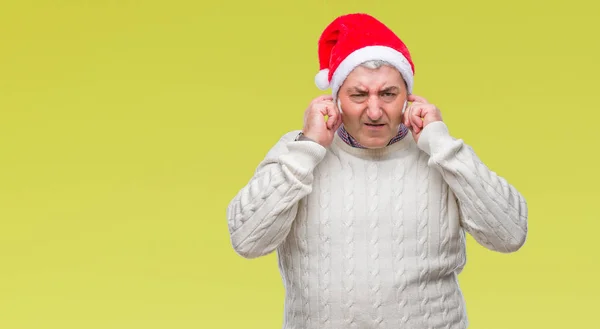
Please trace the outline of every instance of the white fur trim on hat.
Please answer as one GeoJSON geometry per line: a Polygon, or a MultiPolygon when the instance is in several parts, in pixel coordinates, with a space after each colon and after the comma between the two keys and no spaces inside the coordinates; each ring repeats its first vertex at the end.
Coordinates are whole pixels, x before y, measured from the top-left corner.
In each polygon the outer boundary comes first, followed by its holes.
{"type": "Polygon", "coordinates": [[[315,83],[318,88],[322,90],[327,90],[325,89],[329,88],[330,84],[328,79],[329,69],[323,69],[316,74],[315,79],[315,83]]]}
{"type": "Polygon", "coordinates": [[[383,46],[366,46],[368,47],[361,48],[353,52],[342,61],[334,73],[330,85],[332,89],[332,94],[335,99],[340,87],[350,73],[359,65],[370,60],[382,60],[388,62],[398,69],[407,84],[409,94],[412,94],[413,84],[413,73],[410,64],[401,52],[389,47],[383,46]]]}

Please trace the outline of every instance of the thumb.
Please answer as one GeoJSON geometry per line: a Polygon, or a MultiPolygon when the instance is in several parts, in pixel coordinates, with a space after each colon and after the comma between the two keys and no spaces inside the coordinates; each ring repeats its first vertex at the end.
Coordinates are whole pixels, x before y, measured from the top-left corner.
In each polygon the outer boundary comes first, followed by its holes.
{"type": "Polygon", "coordinates": [[[417,102],[427,104],[429,103],[426,99],[422,97],[417,95],[412,94],[407,97],[408,101],[413,102],[417,102]]]}

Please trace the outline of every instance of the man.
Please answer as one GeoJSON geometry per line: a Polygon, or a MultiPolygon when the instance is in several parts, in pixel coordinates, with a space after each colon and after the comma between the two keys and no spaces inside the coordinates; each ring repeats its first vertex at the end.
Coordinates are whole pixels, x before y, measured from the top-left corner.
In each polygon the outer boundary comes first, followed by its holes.
{"type": "Polygon", "coordinates": [[[314,98],[305,112],[303,129],[285,134],[268,153],[247,185],[240,190],[228,207],[227,214],[232,244],[236,252],[247,258],[261,257],[276,250],[286,290],[284,328],[320,329],[335,328],[466,328],[468,324],[463,297],[456,278],[465,265],[465,232],[470,233],[476,241],[490,250],[507,253],[516,251],[525,243],[527,232],[527,205],[522,195],[512,186],[485,166],[470,147],[461,140],[452,137],[438,109],[424,98],[412,94],[414,67],[409,51],[395,34],[375,18],[364,14],[349,14],[337,18],[324,30],[319,41],[320,72],[316,75],[316,83],[321,89],[332,88],[332,95],[314,98]]]}

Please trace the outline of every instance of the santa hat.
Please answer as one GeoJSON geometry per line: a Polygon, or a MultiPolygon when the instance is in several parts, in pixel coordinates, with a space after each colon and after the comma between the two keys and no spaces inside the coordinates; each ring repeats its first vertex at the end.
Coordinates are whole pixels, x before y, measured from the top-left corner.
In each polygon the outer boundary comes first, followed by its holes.
{"type": "Polygon", "coordinates": [[[338,90],[352,70],[362,63],[371,60],[382,60],[390,63],[400,72],[408,87],[408,94],[412,93],[413,84],[414,66],[408,49],[395,33],[382,23],[370,15],[359,13],[342,15],[337,18],[326,27],[319,40],[318,47],[318,55],[320,66],[320,70],[314,79],[318,89],[325,90],[330,87],[334,98],[337,98],[338,90]]]}

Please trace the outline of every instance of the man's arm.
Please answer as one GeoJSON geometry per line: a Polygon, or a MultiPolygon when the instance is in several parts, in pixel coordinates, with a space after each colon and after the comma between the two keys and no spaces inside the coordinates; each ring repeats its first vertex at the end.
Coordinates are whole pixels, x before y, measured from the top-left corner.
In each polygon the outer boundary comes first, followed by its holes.
{"type": "Polygon", "coordinates": [[[511,184],[491,170],[480,160],[471,147],[465,144],[462,140],[451,137],[444,122],[436,121],[428,124],[423,130],[418,141],[419,147],[430,155],[429,165],[437,169],[458,199],[461,216],[461,224],[478,243],[491,250],[507,253],[518,251],[526,241],[528,226],[528,210],[526,200],[511,184]]]}
{"type": "Polygon", "coordinates": [[[233,248],[240,255],[246,258],[256,258],[270,253],[276,249],[286,238],[296,215],[298,202],[312,191],[313,175],[313,170],[325,156],[326,150],[323,146],[313,142],[304,140],[294,141],[300,131],[296,131],[284,135],[268,153],[263,161],[259,165],[249,183],[242,188],[228,205],[227,211],[228,227],[233,248]]]}

